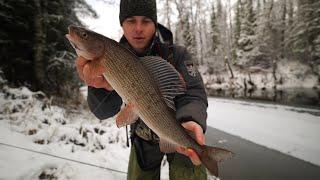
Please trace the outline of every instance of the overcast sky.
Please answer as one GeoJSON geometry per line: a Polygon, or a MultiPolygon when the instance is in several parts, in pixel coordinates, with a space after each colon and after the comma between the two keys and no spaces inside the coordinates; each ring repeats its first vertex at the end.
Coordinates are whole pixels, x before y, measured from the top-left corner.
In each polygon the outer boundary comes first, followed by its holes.
{"type": "Polygon", "coordinates": [[[96,19],[92,18],[85,17],[87,18],[82,18],[82,21],[87,25],[89,29],[102,34],[108,37],[113,39],[118,40],[122,34],[122,32],[119,21],[119,5],[110,5],[106,3],[105,3],[101,0],[86,0],[88,4],[90,4],[97,13],[99,17],[99,18],[96,19]]]}

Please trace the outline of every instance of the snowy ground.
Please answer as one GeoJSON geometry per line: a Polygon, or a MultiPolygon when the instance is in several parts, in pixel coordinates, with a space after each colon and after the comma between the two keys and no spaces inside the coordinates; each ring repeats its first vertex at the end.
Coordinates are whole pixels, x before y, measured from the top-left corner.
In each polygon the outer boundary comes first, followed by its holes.
{"type": "MultiPolygon", "coordinates": [[[[25,88],[13,89],[5,87],[0,92],[0,180],[25,179],[23,180],[41,179],[126,179],[126,173],[129,151],[126,145],[126,138],[125,129],[118,129],[112,119],[105,121],[101,123],[86,110],[69,110],[50,105],[49,101],[40,93],[34,93],[25,88]]],[[[320,159],[318,155],[320,151],[320,146],[317,142],[320,137],[320,115],[320,110],[314,110],[266,104],[210,98],[209,107],[208,125],[268,147],[316,164],[320,166],[320,159]]],[[[166,164],[161,179],[167,179],[168,166],[166,164]]]]}
{"type": "Polygon", "coordinates": [[[55,179],[84,179],[125,179],[126,174],[129,150],[126,146],[126,138],[125,129],[117,129],[112,120],[101,123],[86,110],[67,110],[56,106],[52,106],[44,99],[39,98],[38,93],[32,93],[27,88],[17,89],[5,88],[0,94],[0,179],[47,179],[55,179]],[[123,173],[108,170],[104,168],[110,168],[117,171],[122,171],[123,173]],[[21,147],[25,149],[16,148],[11,146],[21,147]],[[90,163],[86,165],[78,162],[90,163]],[[31,152],[27,150],[32,150],[37,152],[31,152]],[[74,163],[72,160],[79,161],[74,163]],[[92,165],[101,167],[93,167],[92,165]],[[41,152],[46,154],[36,153],[41,152]]]}

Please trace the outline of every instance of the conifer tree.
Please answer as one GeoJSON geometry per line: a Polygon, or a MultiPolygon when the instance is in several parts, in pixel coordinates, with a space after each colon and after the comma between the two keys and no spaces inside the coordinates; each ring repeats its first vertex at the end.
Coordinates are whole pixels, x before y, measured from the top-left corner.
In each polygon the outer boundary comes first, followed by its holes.
{"type": "MultiPolygon", "coordinates": [[[[293,52],[300,58],[298,59],[304,59],[308,63],[313,66],[319,64],[320,58],[320,12],[319,10],[320,6],[320,2],[316,0],[298,0],[298,8],[297,6],[298,12],[296,21],[294,24],[294,28],[290,35],[290,40],[292,43],[293,48],[293,52]]],[[[316,66],[315,72],[319,74],[318,67],[316,66]]]]}
{"type": "Polygon", "coordinates": [[[232,52],[232,56],[233,62],[236,62],[237,60],[237,50],[239,49],[239,45],[238,43],[240,38],[241,28],[241,17],[242,7],[241,0],[237,0],[236,5],[235,15],[234,19],[235,23],[233,35],[234,36],[233,40],[234,39],[232,52]]]}
{"type": "Polygon", "coordinates": [[[238,58],[240,55],[241,60],[237,62],[241,64],[245,64],[249,61],[252,60],[255,55],[256,54],[252,53],[253,49],[255,48],[254,44],[256,39],[255,32],[255,13],[254,15],[252,0],[245,0],[243,5],[242,3],[243,9],[243,16],[241,16],[241,21],[240,19],[241,24],[240,27],[241,31],[240,32],[240,36],[238,42],[238,49],[239,47],[238,58]]]}
{"type": "Polygon", "coordinates": [[[0,41],[1,53],[5,55],[1,59],[0,66],[4,73],[10,84],[16,86],[27,85],[34,90],[41,90],[51,94],[55,94],[66,95],[65,91],[62,91],[63,86],[70,86],[69,82],[74,80],[73,85],[79,86],[79,82],[74,74],[74,69],[67,70],[66,67],[71,67],[71,64],[74,65],[74,55],[72,56],[73,51],[65,38],[67,31],[67,27],[72,24],[78,25],[82,25],[81,21],[77,17],[76,13],[95,17],[96,15],[90,6],[83,0],[70,0],[62,1],[58,0],[46,1],[32,0],[34,1],[20,0],[2,1],[0,8],[1,13],[0,22],[3,23],[0,32],[0,41]],[[65,74],[62,78],[58,79],[55,75],[56,83],[52,83],[48,77],[51,73],[48,68],[58,64],[57,61],[53,63],[62,54],[66,55],[60,59],[60,65],[55,74],[65,74]],[[67,51],[69,48],[70,52],[67,51]]]}
{"type": "Polygon", "coordinates": [[[212,2],[211,9],[211,17],[210,21],[211,27],[211,36],[212,42],[211,49],[212,55],[215,55],[216,53],[217,48],[219,44],[219,30],[217,25],[217,21],[215,9],[214,2],[212,2]]]}
{"type": "Polygon", "coordinates": [[[286,19],[287,11],[286,0],[283,0],[281,6],[282,15],[281,16],[281,25],[280,29],[281,33],[280,35],[281,39],[281,49],[280,55],[283,59],[284,56],[285,50],[285,39],[286,35],[285,32],[287,31],[285,31],[287,27],[286,24],[286,19]]]}
{"type": "Polygon", "coordinates": [[[184,29],[183,34],[184,44],[190,54],[194,57],[195,57],[196,53],[196,41],[194,32],[190,24],[190,19],[189,12],[187,12],[184,21],[184,29]]]}

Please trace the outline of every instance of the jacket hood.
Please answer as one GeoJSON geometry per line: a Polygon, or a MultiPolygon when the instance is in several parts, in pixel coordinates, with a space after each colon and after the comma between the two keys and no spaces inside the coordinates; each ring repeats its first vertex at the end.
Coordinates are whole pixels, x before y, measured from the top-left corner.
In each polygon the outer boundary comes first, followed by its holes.
{"type": "Polygon", "coordinates": [[[157,33],[159,38],[160,42],[168,45],[172,45],[173,43],[173,35],[172,33],[169,29],[162,25],[163,24],[158,23],[157,33]]]}

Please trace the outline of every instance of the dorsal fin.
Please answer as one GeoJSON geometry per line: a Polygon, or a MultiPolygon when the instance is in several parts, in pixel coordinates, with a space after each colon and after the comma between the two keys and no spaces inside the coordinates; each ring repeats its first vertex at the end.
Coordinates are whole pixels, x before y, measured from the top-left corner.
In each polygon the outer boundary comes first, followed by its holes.
{"type": "Polygon", "coordinates": [[[175,107],[173,99],[178,95],[183,95],[186,91],[186,84],[184,80],[178,71],[169,63],[165,60],[159,57],[155,56],[146,56],[140,58],[142,63],[146,68],[147,70],[156,82],[161,93],[166,103],[171,109],[175,110],[175,107]]]}

